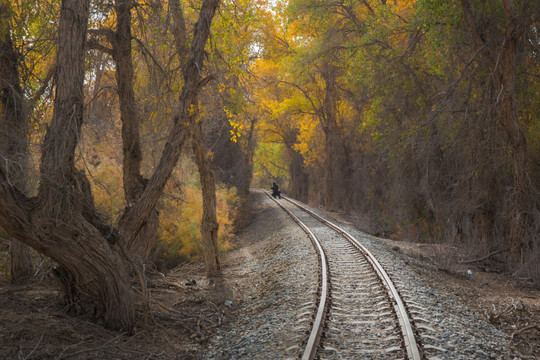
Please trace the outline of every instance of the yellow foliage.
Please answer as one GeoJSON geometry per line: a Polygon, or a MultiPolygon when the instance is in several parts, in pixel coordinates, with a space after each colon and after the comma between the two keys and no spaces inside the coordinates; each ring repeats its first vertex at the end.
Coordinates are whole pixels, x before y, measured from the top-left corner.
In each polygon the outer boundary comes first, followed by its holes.
{"type": "MultiPolygon", "coordinates": [[[[198,184],[192,184],[184,187],[181,199],[165,198],[163,202],[163,211],[161,212],[158,236],[162,244],[164,261],[169,263],[176,258],[193,259],[200,258],[202,249],[201,244],[200,226],[202,215],[202,196],[198,184]]],[[[235,208],[238,198],[235,189],[222,186],[218,186],[216,193],[217,200],[216,209],[219,226],[218,235],[218,243],[220,251],[226,251],[232,248],[230,241],[233,235],[233,224],[235,208]]]]}
{"type": "MultiPolygon", "coordinates": [[[[200,227],[202,215],[202,198],[200,186],[194,164],[185,159],[175,172],[165,191],[165,195],[159,207],[160,213],[160,222],[157,235],[163,249],[161,261],[173,266],[181,259],[198,259],[201,254],[201,244],[200,227]]],[[[88,155],[83,164],[78,165],[85,168],[89,174],[96,205],[99,211],[104,214],[114,223],[126,205],[122,185],[122,175],[121,164],[111,156],[107,156],[107,150],[100,143],[93,149],[97,155],[88,155]]],[[[232,248],[230,241],[233,235],[233,223],[238,199],[236,189],[218,185],[216,191],[217,202],[216,207],[217,219],[219,224],[218,239],[220,251],[226,251],[232,248]]],[[[207,156],[212,157],[212,153],[208,151],[207,156]]],[[[112,156],[114,151],[110,150],[112,156]]]]}
{"type": "Polygon", "coordinates": [[[303,121],[299,121],[299,134],[297,138],[297,142],[294,146],[294,150],[298,151],[303,157],[305,166],[315,166],[322,163],[324,160],[324,135],[320,127],[318,122],[312,120],[310,116],[305,115],[303,121]]]}
{"type": "Polygon", "coordinates": [[[100,157],[98,165],[87,164],[90,176],[96,206],[99,211],[107,216],[112,222],[116,221],[121,211],[125,205],[122,183],[122,176],[121,165],[112,158],[106,157],[100,157]]]}

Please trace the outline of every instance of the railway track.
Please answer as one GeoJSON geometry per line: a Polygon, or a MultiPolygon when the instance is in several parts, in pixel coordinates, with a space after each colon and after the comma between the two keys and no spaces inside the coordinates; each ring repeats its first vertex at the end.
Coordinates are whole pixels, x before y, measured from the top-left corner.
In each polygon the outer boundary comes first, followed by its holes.
{"type": "Polygon", "coordinates": [[[311,314],[309,336],[303,343],[301,355],[301,359],[350,359],[354,358],[373,359],[423,359],[418,342],[405,305],[392,281],[377,259],[359,242],[344,230],[316,214],[295,201],[284,197],[286,203],[276,201],[309,236],[318,254],[320,267],[319,286],[316,306],[311,314]]]}

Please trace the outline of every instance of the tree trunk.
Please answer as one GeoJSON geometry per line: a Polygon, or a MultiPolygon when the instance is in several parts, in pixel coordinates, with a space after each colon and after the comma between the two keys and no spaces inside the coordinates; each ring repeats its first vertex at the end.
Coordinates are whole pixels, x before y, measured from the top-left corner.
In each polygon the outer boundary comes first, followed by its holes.
{"type": "MultiPolygon", "coordinates": [[[[516,105],[514,100],[516,77],[516,61],[518,42],[523,33],[518,28],[520,19],[515,12],[512,0],[503,0],[506,23],[506,31],[503,49],[503,61],[501,85],[502,91],[500,110],[500,118],[509,140],[513,159],[514,203],[511,219],[511,227],[509,241],[511,263],[518,266],[523,260],[525,242],[531,233],[533,222],[532,214],[534,206],[533,200],[534,189],[529,174],[529,159],[527,142],[517,115],[516,105]]],[[[521,5],[526,6],[527,1],[521,5]]]]}
{"type": "Polygon", "coordinates": [[[325,82],[325,95],[323,101],[323,111],[324,117],[323,130],[325,137],[325,144],[324,175],[325,185],[324,202],[326,207],[333,210],[336,199],[334,194],[335,184],[334,179],[336,175],[334,169],[333,163],[336,159],[333,147],[334,128],[333,124],[334,120],[334,93],[335,77],[333,73],[327,69],[323,69],[322,74],[321,74],[325,82]]]}
{"type": "Polygon", "coordinates": [[[207,158],[203,135],[200,122],[196,122],[194,126],[192,138],[192,145],[196,160],[199,172],[203,198],[203,214],[201,224],[201,235],[203,247],[203,251],[206,267],[207,274],[210,276],[216,276],[221,270],[221,265],[219,257],[218,234],[219,225],[217,221],[216,210],[215,178],[211,166],[209,159],[207,158]]]}
{"type": "Polygon", "coordinates": [[[184,71],[188,59],[189,51],[187,40],[186,32],[186,28],[184,14],[179,0],[169,0],[169,6],[171,15],[174,21],[173,29],[173,33],[175,41],[176,50],[179,57],[180,66],[184,71]]]}
{"type": "Polygon", "coordinates": [[[323,128],[325,135],[325,204],[330,209],[340,208],[346,202],[346,198],[348,178],[349,171],[344,149],[345,149],[341,132],[337,122],[337,112],[336,108],[337,94],[336,82],[337,70],[334,66],[327,65],[322,69],[321,74],[325,83],[325,96],[323,100],[324,124],[323,128]]]}
{"type": "Polygon", "coordinates": [[[249,177],[246,182],[246,185],[241,191],[242,194],[247,195],[249,192],[249,188],[252,182],[253,174],[253,169],[254,167],[253,160],[255,152],[256,144],[255,128],[258,120],[256,117],[250,118],[250,127],[247,138],[246,145],[246,155],[245,159],[246,163],[246,173],[249,177]]]}
{"type": "MultiPolygon", "coordinates": [[[[0,155],[8,162],[7,169],[10,182],[22,191],[26,190],[27,181],[28,131],[28,118],[17,66],[18,58],[11,39],[9,19],[10,9],[6,2],[1,2],[0,7],[0,112],[0,155]]],[[[33,269],[31,253],[29,247],[12,238],[10,249],[11,264],[10,269],[12,283],[21,283],[32,277],[33,269]]]]}
{"type": "Polygon", "coordinates": [[[104,104],[98,100],[99,95],[101,90],[102,90],[101,86],[102,79],[105,72],[108,60],[108,54],[101,52],[97,54],[97,58],[95,61],[95,77],[94,82],[92,88],[92,96],[87,109],[87,122],[93,126],[103,129],[108,127],[105,120],[103,115],[106,111],[104,104]]]}
{"type": "Polygon", "coordinates": [[[41,252],[50,257],[61,266],[67,299],[76,311],[92,311],[94,316],[102,317],[108,326],[131,331],[134,325],[134,304],[129,285],[127,266],[109,244],[97,227],[92,224],[87,213],[93,207],[93,203],[89,204],[88,182],[84,175],[75,169],[74,159],[75,151],[81,132],[83,117],[84,94],[83,90],[85,45],[89,12],[89,0],[64,0],[61,7],[57,56],[57,83],[53,117],[43,143],[40,171],[41,179],[38,196],[38,207],[31,215],[34,238],[24,240],[41,252]]]}
{"type": "Polygon", "coordinates": [[[305,172],[302,155],[293,149],[289,149],[289,152],[291,159],[289,167],[289,172],[291,179],[291,183],[292,187],[291,192],[293,197],[302,201],[307,201],[308,195],[308,178],[309,180],[308,174],[305,172]]]}
{"type": "MultiPolygon", "coordinates": [[[[134,74],[132,62],[131,29],[131,9],[134,3],[132,0],[116,0],[116,12],[117,24],[112,43],[113,47],[113,58],[116,64],[116,76],[120,107],[120,114],[122,125],[123,157],[123,181],[125,198],[128,208],[138,201],[145,187],[145,181],[141,174],[142,155],[140,141],[138,112],[133,87],[133,80],[134,74]]],[[[130,256],[143,262],[148,260],[155,245],[159,220],[158,214],[155,210],[150,213],[148,218],[135,237],[125,244],[126,249],[130,256]]]]}
{"type": "Polygon", "coordinates": [[[284,142],[289,155],[289,166],[288,166],[291,183],[291,196],[296,199],[306,201],[308,196],[308,174],[305,172],[302,155],[293,148],[297,140],[298,131],[288,133],[283,136],[284,142]]]}
{"type": "MultiPolygon", "coordinates": [[[[216,276],[221,270],[221,265],[219,257],[218,234],[219,225],[217,221],[216,208],[215,177],[211,167],[211,164],[207,157],[201,123],[197,121],[193,124],[192,139],[192,146],[199,172],[203,199],[203,213],[201,223],[201,237],[203,248],[203,252],[208,276],[216,276]]],[[[175,22],[174,31],[175,43],[180,62],[182,69],[186,69],[185,57],[187,48],[186,39],[186,33],[184,17],[178,0],[172,0],[170,4],[173,17],[175,22]]],[[[195,114],[199,112],[198,105],[198,99],[196,96],[193,101],[195,114]]]]}
{"type": "Polygon", "coordinates": [[[123,158],[123,174],[124,192],[128,206],[136,202],[144,187],[142,178],[140,174],[140,168],[142,160],[142,155],[140,143],[138,113],[133,88],[133,72],[132,57],[131,34],[131,12],[132,0],[117,0],[115,5],[117,22],[116,29],[113,39],[113,58],[116,64],[116,76],[120,107],[120,116],[122,124],[123,158]]]}

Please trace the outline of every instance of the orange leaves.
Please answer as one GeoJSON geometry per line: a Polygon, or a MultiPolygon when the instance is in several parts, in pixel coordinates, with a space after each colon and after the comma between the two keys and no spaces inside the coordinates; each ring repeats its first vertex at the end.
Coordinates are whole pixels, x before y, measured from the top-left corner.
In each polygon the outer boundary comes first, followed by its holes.
{"type": "Polygon", "coordinates": [[[324,136],[319,128],[319,124],[311,119],[300,123],[299,132],[297,139],[297,141],[294,146],[294,150],[300,153],[304,159],[304,165],[307,167],[315,167],[324,161],[324,136]]]}

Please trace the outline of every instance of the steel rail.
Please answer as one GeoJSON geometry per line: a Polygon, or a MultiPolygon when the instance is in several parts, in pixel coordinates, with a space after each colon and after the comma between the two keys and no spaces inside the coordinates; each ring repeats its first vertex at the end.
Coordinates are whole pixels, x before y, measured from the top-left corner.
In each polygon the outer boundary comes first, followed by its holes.
{"type": "Polygon", "coordinates": [[[350,234],[333,223],[323,218],[317,214],[301,205],[297,202],[285,197],[281,197],[314,217],[321,222],[325,224],[341,234],[351,242],[357,249],[361,251],[372,266],[379,275],[388,291],[390,298],[394,301],[393,305],[400,324],[407,353],[409,359],[414,360],[421,360],[421,356],[418,347],[412,326],[404,304],[398,292],[390,278],[382,266],[370,251],[366,248],[356,239],[350,234]]]}
{"type": "Polygon", "coordinates": [[[309,337],[306,344],[304,352],[302,356],[302,360],[311,360],[315,358],[320,341],[323,328],[327,313],[329,301],[328,266],[326,256],[319,241],[312,231],[288,209],[266,192],[265,194],[277,203],[309,236],[311,241],[317,249],[321,265],[321,291],[319,297],[319,303],[316,314],[309,337]]]}

